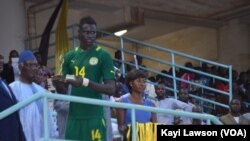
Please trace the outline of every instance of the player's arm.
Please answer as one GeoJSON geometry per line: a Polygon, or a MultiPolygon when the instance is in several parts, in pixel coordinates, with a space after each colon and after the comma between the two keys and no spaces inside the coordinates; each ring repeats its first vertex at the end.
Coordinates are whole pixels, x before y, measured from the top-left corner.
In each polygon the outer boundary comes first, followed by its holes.
{"type": "Polygon", "coordinates": [[[101,93],[103,93],[109,95],[114,95],[115,93],[115,81],[113,80],[104,80],[104,84],[100,84],[92,81],[86,78],[84,78],[72,75],[66,75],[66,81],[71,84],[77,87],[82,86],[89,87],[101,93]]]}
{"type": "Polygon", "coordinates": [[[89,83],[89,87],[93,88],[94,89],[99,92],[109,95],[114,95],[115,93],[115,81],[113,80],[106,80],[105,79],[104,84],[101,84],[90,81],[89,83]]]}
{"type": "Polygon", "coordinates": [[[66,75],[66,80],[70,83],[75,86],[82,86],[89,87],[101,93],[103,93],[109,95],[114,95],[115,93],[115,75],[113,63],[112,58],[108,53],[104,52],[101,56],[99,60],[101,60],[100,65],[100,70],[98,70],[102,73],[103,81],[105,83],[98,83],[93,81],[88,78],[71,76],[67,77],[69,78],[68,80],[66,75]]]}

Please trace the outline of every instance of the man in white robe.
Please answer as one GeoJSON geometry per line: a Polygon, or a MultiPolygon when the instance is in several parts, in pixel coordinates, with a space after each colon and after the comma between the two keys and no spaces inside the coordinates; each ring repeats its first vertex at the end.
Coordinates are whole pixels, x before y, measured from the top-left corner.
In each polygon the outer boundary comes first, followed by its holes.
{"type": "MultiPolygon", "coordinates": [[[[164,83],[160,83],[156,86],[155,90],[157,97],[156,96],[157,101],[155,103],[156,107],[167,109],[178,110],[182,110],[190,112],[192,112],[193,105],[190,105],[186,103],[176,99],[172,98],[168,98],[168,97],[166,94],[165,87],[164,83]]],[[[165,114],[159,113],[157,115],[157,119],[158,123],[169,125],[171,125],[175,124],[175,117],[172,115],[165,114]]],[[[191,124],[191,120],[192,119],[188,118],[181,117],[180,121],[181,122],[177,124],[191,124]]]]}
{"type": "MultiPolygon", "coordinates": [[[[18,65],[19,63],[19,68],[21,73],[20,76],[20,80],[15,81],[10,84],[11,89],[12,88],[13,92],[16,97],[17,101],[20,102],[27,99],[28,98],[39,92],[46,92],[46,90],[40,86],[33,82],[34,77],[36,74],[37,62],[35,57],[31,51],[25,51],[20,54],[18,65]]],[[[43,100],[41,99],[32,103],[21,109],[20,108],[19,114],[22,126],[23,126],[24,133],[27,140],[28,141],[36,141],[40,140],[43,136],[43,119],[43,100]]],[[[55,137],[57,134],[55,123],[53,122],[51,113],[49,111],[49,129],[50,137],[55,137]]]]}

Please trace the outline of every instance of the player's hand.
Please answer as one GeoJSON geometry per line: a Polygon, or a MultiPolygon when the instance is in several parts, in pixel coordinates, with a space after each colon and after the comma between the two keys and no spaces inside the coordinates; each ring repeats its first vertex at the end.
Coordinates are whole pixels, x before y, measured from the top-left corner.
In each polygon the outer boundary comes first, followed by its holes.
{"type": "Polygon", "coordinates": [[[61,75],[55,75],[57,76],[53,76],[52,79],[52,83],[56,83],[54,84],[59,83],[65,83],[66,81],[65,82],[65,77],[61,75]]]}
{"type": "Polygon", "coordinates": [[[78,76],[71,75],[67,75],[66,78],[66,82],[70,84],[72,84],[72,85],[77,87],[82,86],[83,78],[78,76]]]}
{"type": "Polygon", "coordinates": [[[52,83],[55,88],[58,94],[59,93],[63,94],[67,93],[68,88],[68,84],[65,79],[65,77],[60,75],[55,75],[57,76],[52,77],[52,83]]]}

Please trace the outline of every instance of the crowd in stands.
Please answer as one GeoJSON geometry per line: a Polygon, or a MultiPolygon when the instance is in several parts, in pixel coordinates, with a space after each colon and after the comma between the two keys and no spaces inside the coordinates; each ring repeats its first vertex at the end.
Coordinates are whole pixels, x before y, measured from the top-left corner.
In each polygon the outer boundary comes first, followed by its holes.
{"type": "MultiPolygon", "coordinates": [[[[177,77],[190,82],[211,88],[218,90],[222,92],[229,92],[229,82],[210,77],[208,75],[196,73],[188,70],[183,69],[179,69],[179,70],[175,72],[176,76],[177,77]]],[[[233,69],[232,74],[232,97],[240,100],[242,104],[242,112],[249,112],[249,108],[246,103],[250,102],[249,88],[250,80],[250,70],[245,72],[241,72],[239,76],[237,71],[233,69]]],[[[191,95],[192,94],[211,99],[224,104],[229,105],[229,96],[215,91],[200,87],[196,85],[181,81],[176,80],[177,85],[177,89],[187,89],[191,95]]],[[[204,62],[201,66],[193,66],[191,62],[187,62],[184,66],[188,68],[203,72],[209,74],[228,79],[229,77],[228,70],[222,67],[210,66],[204,62]]],[[[157,83],[163,83],[169,88],[173,88],[173,80],[169,77],[161,75],[156,75],[155,77],[153,76],[150,77],[150,81],[157,83]]],[[[227,113],[228,109],[219,106],[215,106],[215,109],[209,113],[219,116],[227,113]]],[[[172,69],[168,70],[170,71],[162,70],[161,73],[168,75],[172,75],[172,69]]],[[[172,93],[172,97],[174,92],[170,91],[169,93],[172,93]]]]}
{"type": "MultiPolygon", "coordinates": [[[[201,67],[193,66],[191,62],[187,62],[184,66],[191,70],[186,70],[182,68],[175,72],[176,76],[177,77],[187,81],[180,81],[176,80],[178,92],[177,91],[178,99],[174,99],[174,92],[169,89],[173,89],[173,79],[167,76],[174,74],[172,68],[169,71],[163,70],[158,75],[149,77],[147,71],[142,69],[138,69],[134,66],[130,67],[126,67],[127,74],[125,76],[121,72],[121,62],[114,59],[115,71],[115,96],[111,96],[112,101],[163,108],[166,109],[181,110],[191,112],[196,112],[201,113],[206,112],[218,116],[223,124],[250,124],[249,120],[242,114],[249,112],[249,108],[245,103],[250,102],[250,70],[240,73],[238,77],[238,71],[233,70],[232,87],[233,100],[229,103],[229,97],[207,89],[187,83],[191,82],[213,88],[222,91],[229,92],[229,83],[221,80],[210,77],[209,76],[192,72],[192,69],[214,75],[224,78],[228,78],[228,71],[224,68],[213,66],[203,63],[201,67]],[[189,94],[192,94],[217,101],[229,105],[229,109],[214,105],[214,109],[206,111],[202,104],[200,102],[189,96],[189,94]]],[[[57,79],[64,79],[58,76],[53,76],[53,72],[45,66],[40,63],[39,53],[35,52],[33,57],[29,52],[25,55],[21,54],[20,57],[16,50],[12,50],[9,55],[9,60],[7,64],[2,65],[1,81],[9,84],[10,88],[18,102],[22,101],[39,91],[50,90],[47,81],[49,78],[53,77],[53,84],[56,90],[52,92],[64,94],[68,94],[68,83],[58,83],[61,81],[54,81],[57,79]],[[16,63],[27,65],[29,68],[22,68],[16,69],[16,63]],[[32,75],[30,68],[35,66],[36,73],[32,75]],[[30,85],[24,85],[23,82],[29,81],[30,85]],[[37,60],[37,65],[32,62],[33,60],[37,60]],[[30,94],[27,95],[28,90],[30,94]],[[32,77],[36,78],[31,80],[32,77]]],[[[37,124],[42,120],[42,105],[39,101],[31,105],[27,106],[19,111],[20,120],[26,140],[35,140],[42,136],[42,125],[37,124]],[[35,128],[30,122],[36,117],[38,121],[34,120],[35,128]]],[[[184,117],[178,117],[170,115],[153,113],[141,111],[136,111],[136,121],[140,123],[146,123],[150,122],[171,125],[202,125],[206,124],[203,120],[184,117]]],[[[51,128],[51,137],[64,138],[64,136],[66,125],[69,103],[64,101],[56,100],[52,108],[57,111],[57,120],[51,121],[51,125],[57,121],[57,131],[55,131],[53,125],[51,128]]],[[[129,110],[112,108],[111,113],[112,118],[117,118],[118,122],[118,126],[116,130],[125,135],[129,125],[131,124],[131,111],[129,110]]],[[[142,59],[138,61],[138,65],[143,66],[142,59]]],[[[134,63],[134,61],[129,62],[134,63]]]]}

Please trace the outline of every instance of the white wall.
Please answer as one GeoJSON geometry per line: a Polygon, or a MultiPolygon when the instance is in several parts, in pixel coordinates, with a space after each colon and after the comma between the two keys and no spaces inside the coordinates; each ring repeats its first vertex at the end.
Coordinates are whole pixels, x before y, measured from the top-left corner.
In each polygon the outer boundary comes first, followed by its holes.
{"type": "Polygon", "coordinates": [[[26,29],[24,4],[22,0],[1,0],[0,5],[0,20],[1,18],[0,27],[0,41],[1,45],[0,50],[0,54],[4,55],[6,63],[8,60],[8,56],[9,52],[13,49],[19,50],[19,54],[24,48],[24,40],[26,35],[25,30],[26,29]]]}

